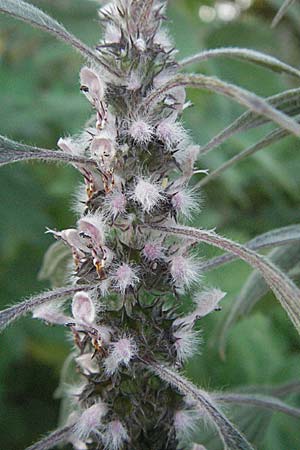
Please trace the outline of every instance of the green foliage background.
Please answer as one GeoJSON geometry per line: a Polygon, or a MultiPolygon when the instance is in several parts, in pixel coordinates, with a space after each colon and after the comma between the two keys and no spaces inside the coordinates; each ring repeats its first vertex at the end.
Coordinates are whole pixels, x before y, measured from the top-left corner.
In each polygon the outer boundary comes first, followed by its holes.
{"type": "MultiPolygon", "coordinates": [[[[54,148],[59,137],[77,132],[91,113],[89,106],[79,91],[78,74],[82,61],[72,50],[43,33],[11,19],[0,17],[0,133],[14,139],[44,147],[54,148]]],[[[43,256],[52,239],[44,233],[46,226],[60,228],[72,226],[74,219],[71,209],[72,197],[79,176],[72,169],[60,166],[25,163],[0,169],[0,308],[49,286],[36,279],[43,256]]],[[[223,311],[202,321],[203,342],[200,354],[189,365],[187,371],[194,381],[209,389],[224,389],[249,384],[279,383],[300,377],[299,339],[276,301],[270,293],[257,306],[250,316],[239,321],[230,334],[226,360],[222,361],[215,346],[210,346],[218,321],[223,320],[225,313],[250,271],[243,263],[234,263],[206,276],[206,283],[219,286],[228,292],[223,311]]],[[[297,140],[290,137],[269,149],[262,151],[231,169],[203,190],[204,209],[194,221],[197,226],[216,227],[218,232],[243,242],[270,229],[299,222],[300,146],[297,140]]],[[[63,330],[45,326],[27,318],[5,331],[0,340],[0,449],[21,450],[48,430],[55,428],[60,403],[52,397],[58,384],[60,369],[69,349],[63,330]]],[[[173,0],[169,6],[170,24],[181,57],[203,49],[224,46],[248,47],[267,52],[299,67],[300,53],[300,11],[295,6],[276,30],[271,30],[270,23],[279,2],[257,1],[235,21],[227,23],[216,20],[208,25],[200,21],[198,12],[201,2],[197,0],[173,0]]],[[[219,130],[237,116],[241,109],[227,100],[207,93],[190,91],[190,96],[195,106],[186,113],[184,119],[196,142],[203,144],[219,130]]],[[[297,86],[295,80],[277,75],[261,68],[231,60],[218,59],[201,65],[197,69],[251,89],[263,96],[271,95],[285,88],[297,86]]],[[[99,26],[95,15],[97,3],[89,0],[37,0],[33,2],[57,18],[87,43],[95,44],[99,36],[99,26]]],[[[300,448],[300,421],[275,413],[258,450],[296,450],[300,448]]],[[[199,162],[199,167],[212,169],[262,136],[260,129],[233,138],[199,162]]],[[[203,247],[200,252],[204,255],[215,254],[211,249],[203,247]]],[[[300,396],[290,399],[292,404],[300,406],[300,396]]],[[[210,443],[208,449],[220,449],[220,444],[210,443]]],[[[231,414],[242,416],[241,410],[235,409],[231,414]]]]}

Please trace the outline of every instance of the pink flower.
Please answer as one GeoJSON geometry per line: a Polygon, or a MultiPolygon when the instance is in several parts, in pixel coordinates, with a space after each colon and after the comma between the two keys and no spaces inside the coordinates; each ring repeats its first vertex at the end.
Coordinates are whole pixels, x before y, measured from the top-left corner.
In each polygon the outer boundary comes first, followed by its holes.
{"type": "Polygon", "coordinates": [[[74,431],[74,435],[80,440],[84,442],[87,440],[91,433],[99,434],[99,429],[101,426],[101,419],[105,416],[107,412],[107,408],[105,404],[101,401],[90,407],[83,412],[75,426],[74,431]]]}
{"type": "Polygon", "coordinates": [[[128,131],[130,136],[134,139],[133,140],[140,144],[147,144],[151,141],[153,134],[153,127],[143,120],[139,119],[137,120],[132,122],[130,126],[128,131]]]}
{"type": "Polygon", "coordinates": [[[126,290],[130,287],[134,287],[135,285],[139,280],[138,276],[136,275],[135,271],[132,267],[125,263],[124,263],[118,267],[113,275],[113,279],[119,291],[124,294],[126,290]]]}
{"type": "Polygon", "coordinates": [[[176,212],[179,213],[188,218],[190,218],[192,214],[197,208],[198,207],[200,202],[195,198],[195,194],[196,193],[191,190],[187,189],[182,189],[178,190],[175,194],[172,195],[171,203],[176,212]]]}
{"type": "Polygon", "coordinates": [[[84,152],[84,147],[79,146],[78,143],[74,142],[72,139],[72,138],[67,137],[69,138],[60,138],[57,143],[58,147],[63,151],[72,155],[79,156],[83,154],[84,152]]]}
{"type": "Polygon", "coordinates": [[[105,449],[112,450],[120,450],[123,448],[124,442],[128,441],[129,439],[128,433],[124,425],[118,420],[115,420],[108,423],[105,433],[104,433],[102,438],[105,445],[105,449]]]}
{"type": "Polygon", "coordinates": [[[199,415],[196,410],[189,410],[183,409],[179,410],[175,413],[174,420],[174,426],[176,433],[177,439],[186,439],[190,438],[191,434],[195,431],[197,427],[197,423],[199,419],[198,417],[199,415]]]}
{"type": "Polygon", "coordinates": [[[93,244],[97,248],[104,244],[105,238],[105,223],[102,214],[98,212],[94,213],[90,213],[78,221],[78,227],[80,232],[82,232],[90,238],[93,244]]]}
{"type": "Polygon", "coordinates": [[[158,138],[162,141],[170,148],[188,138],[186,132],[180,123],[175,122],[176,117],[172,116],[169,118],[164,120],[157,126],[156,130],[156,134],[158,138]]]}
{"type": "Polygon", "coordinates": [[[90,296],[85,292],[82,291],[75,294],[73,298],[72,305],[72,312],[73,316],[77,323],[89,324],[90,325],[95,322],[96,314],[96,309],[94,304],[90,296]]]}
{"type": "Polygon", "coordinates": [[[112,375],[117,370],[120,365],[124,365],[128,366],[131,359],[136,355],[137,351],[136,345],[132,338],[123,338],[113,344],[112,345],[112,350],[109,355],[105,360],[104,364],[105,366],[105,370],[107,374],[112,375]]]}
{"type": "Polygon", "coordinates": [[[63,310],[62,309],[62,305],[57,303],[46,303],[36,307],[33,311],[33,318],[44,320],[46,322],[50,324],[62,325],[66,324],[69,320],[70,318],[64,314],[63,310]]]}
{"type": "Polygon", "coordinates": [[[159,242],[152,241],[154,242],[147,242],[144,246],[143,250],[143,254],[146,260],[151,261],[162,259],[164,255],[163,254],[163,248],[159,242]]]}
{"type": "Polygon", "coordinates": [[[176,287],[182,287],[184,286],[189,287],[200,278],[200,262],[195,259],[196,258],[190,257],[186,257],[181,255],[177,255],[172,258],[170,264],[170,272],[176,287]]]}
{"type": "Polygon", "coordinates": [[[83,67],[80,73],[81,89],[84,94],[94,107],[97,107],[104,98],[104,92],[105,88],[103,82],[95,71],[87,67],[83,67]]]}
{"type": "Polygon", "coordinates": [[[198,351],[201,340],[199,336],[199,332],[195,331],[188,327],[184,327],[177,330],[173,333],[175,340],[174,346],[176,350],[178,361],[182,363],[194,355],[198,351]]]}
{"type": "Polygon", "coordinates": [[[105,201],[105,213],[110,216],[115,220],[117,216],[126,212],[127,200],[125,194],[119,191],[115,190],[110,194],[106,196],[105,201]]]}
{"type": "Polygon", "coordinates": [[[142,206],[143,210],[148,213],[163,200],[163,195],[161,192],[159,185],[143,179],[139,178],[134,189],[132,196],[133,199],[142,206]]]}

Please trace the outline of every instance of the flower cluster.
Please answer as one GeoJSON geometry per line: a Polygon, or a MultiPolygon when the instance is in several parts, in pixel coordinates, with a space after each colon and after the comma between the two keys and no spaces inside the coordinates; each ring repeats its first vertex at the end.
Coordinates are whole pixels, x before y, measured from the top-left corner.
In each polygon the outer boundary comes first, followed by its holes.
{"type": "Polygon", "coordinates": [[[148,359],[163,359],[166,363],[180,365],[198,349],[199,331],[193,330],[197,320],[217,308],[224,294],[216,289],[203,291],[195,297],[196,309],[187,316],[178,317],[169,305],[181,306],[181,294],[198,288],[201,280],[200,261],[193,252],[193,241],[168,238],[150,228],[152,224],[176,224],[178,220],[190,219],[192,213],[200,207],[199,192],[188,187],[199,148],[193,145],[181,122],[181,113],[187,106],[184,88],[174,88],[150,106],[145,107],[145,99],[176,74],[175,53],[164,29],[158,26],[164,20],[164,5],[157,1],[152,2],[151,7],[145,7],[143,2],[117,0],[100,9],[99,15],[105,26],[104,37],[97,48],[100,55],[104,55],[117,72],[121,72],[119,80],[103,76],[96,66],[83,67],[80,74],[81,90],[91,104],[95,113],[81,137],[59,139],[58,146],[63,152],[86,157],[94,165],[74,164],[84,177],[84,192],[81,187],[77,211],[81,213],[76,228],[52,232],[56,238],[69,247],[73,257],[73,282],[77,285],[93,283],[95,288],[92,294],[77,292],[73,298],[71,316],[66,315],[63,304],[44,305],[35,309],[34,317],[55,324],[64,324],[70,328],[74,337],[76,365],[85,383],[80,383],[80,408],[67,419],[67,424],[75,420],[75,434],[70,440],[75,449],[84,449],[93,442],[110,450],[141,448],[164,448],[163,431],[167,429],[174,443],[172,449],[195,428],[195,416],[182,396],[170,392],[162,385],[162,397],[154,401],[156,390],[148,386],[146,395],[144,390],[152,375],[146,374],[141,363],[148,359]],[[173,414],[155,429],[154,422],[157,414],[164,416],[172,396],[173,414]],[[153,402],[153,416],[141,429],[140,418],[146,413],[146,402],[153,402]],[[120,407],[124,394],[129,400],[129,405],[124,401],[124,409],[120,407]]]}

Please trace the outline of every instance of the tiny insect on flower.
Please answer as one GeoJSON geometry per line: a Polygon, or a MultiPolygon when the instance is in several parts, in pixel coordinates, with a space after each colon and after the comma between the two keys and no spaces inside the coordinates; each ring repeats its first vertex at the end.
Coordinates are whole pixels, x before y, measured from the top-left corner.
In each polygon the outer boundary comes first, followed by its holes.
{"type": "Polygon", "coordinates": [[[98,75],[97,72],[87,67],[83,67],[80,73],[81,89],[93,106],[97,107],[104,97],[105,87],[103,82],[98,75]]]}
{"type": "Polygon", "coordinates": [[[78,230],[88,236],[91,240],[93,245],[97,248],[105,243],[105,231],[106,227],[104,219],[102,214],[98,212],[94,213],[90,213],[78,221],[78,230]]]}

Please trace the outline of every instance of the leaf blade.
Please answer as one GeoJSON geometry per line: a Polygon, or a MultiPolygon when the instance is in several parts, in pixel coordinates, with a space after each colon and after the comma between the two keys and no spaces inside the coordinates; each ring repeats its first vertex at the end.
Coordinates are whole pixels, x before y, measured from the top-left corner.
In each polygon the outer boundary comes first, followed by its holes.
{"type": "MultiPolygon", "coordinates": [[[[300,240],[300,225],[294,224],[296,225],[292,225],[280,228],[262,234],[244,244],[249,249],[256,250],[269,247],[286,245],[292,242],[296,242],[300,240]]],[[[212,270],[221,265],[226,264],[237,259],[237,256],[232,254],[226,253],[225,254],[212,258],[203,262],[201,266],[201,270],[204,271],[212,270]]]]}
{"type": "Polygon", "coordinates": [[[73,155],[60,151],[49,150],[23,144],[14,141],[3,136],[0,136],[0,166],[2,166],[13,163],[21,161],[34,160],[51,161],[56,162],[62,162],[74,164],[80,164],[96,166],[96,164],[93,160],[83,157],[73,155]]]}
{"type": "Polygon", "coordinates": [[[199,406],[200,411],[204,409],[214,425],[217,429],[226,449],[231,450],[253,450],[252,446],[227,418],[211,400],[209,394],[199,389],[177,372],[166,366],[156,362],[152,361],[145,364],[152,369],[152,371],[162,379],[179,390],[182,394],[190,396],[199,406]]]}
{"type": "MultiPolygon", "coordinates": [[[[269,120],[264,117],[260,117],[254,113],[249,111],[244,113],[222,130],[208,142],[200,148],[199,156],[204,156],[212,150],[219,146],[235,134],[263,125],[269,121],[269,120]]],[[[286,114],[291,115],[297,115],[300,111],[300,88],[291,89],[267,98],[266,100],[272,105],[286,114]]]]}
{"type": "Polygon", "coordinates": [[[286,131],[281,129],[276,129],[269,133],[263,138],[256,143],[245,149],[236,155],[235,155],[215,170],[211,172],[196,184],[196,188],[202,187],[211,181],[214,180],[221,174],[230,168],[235,164],[241,161],[245,158],[275,143],[288,136],[290,134],[286,131]]]}
{"type": "Polygon", "coordinates": [[[48,32],[60,40],[69,44],[85,57],[92,61],[96,62],[104,67],[111,73],[113,72],[111,67],[92,49],[82,42],[76,37],[66,30],[64,26],[35,6],[22,0],[0,0],[0,12],[7,14],[15,18],[28,23],[33,26],[48,32]]]}
{"type": "Polygon", "coordinates": [[[287,313],[289,317],[299,334],[300,334],[300,291],[296,285],[282,272],[273,264],[264,257],[240,244],[225,238],[221,237],[212,231],[200,230],[191,227],[177,226],[163,226],[150,224],[143,227],[161,231],[169,234],[185,236],[199,242],[203,242],[230,252],[234,254],[260,272],[287,313]]]}
{"type": "Polygon", "coordinates": [[[208,60],[212,58],[226,57],[243,60],[260,65],[277,72],[284,73],[300,78],[300,71],[297,69],[283,62],[272,56],[252,49],[233,47],[227,47],[225,48],[220,48],[205,50],[197,54],[191,56],[179,61],[180,68],[184,67],[190,64],[203,62],[208,60]]]}
{"type": "MultiPolygon", "coordinates": [[[[233,305],[221,327],[219,333],[219,348],[220,354],[224,356],[226,348],[226,341],[229,329],[232,327],[239,317],[248,314],[262,297],[267,294],[269,288],[266,282],[261,276],[259,272],[255,271],[249,276],[240,293],[235,300],[233,305]]],[[[270,255],[270,259],[283,270],[287,272],[299,261],[300,243],[286,248],[279,248],[272,251],[270,255]]]]}
{"type": "Polygon", "coordinates": [[[72,426],[67,426],[54,431],[47,436],[43,438],[38,442],[26,448],[25,450],[49,450],[58,445],[66,442],[71,435],[73,431],[74,425],[70,425],[72,426]]]}
{"type": "Polygon", "coordinates": [[[9,324],[25,315],[30,312],[36,307],[49,302],[54,301],[61,299],[65,297],[72,296],[73,294],[82,290],[92,290],[97,286],[85,285],[80,286],[59,288],[57,289],[39,294],[10,307],[0,311],[0,332],[4,330],[9,324]]]}
{"type": "Polygon", "coordinates": [[[267,409],[276,412],[281,412],[285,414],[289,415],[293,417],[300,418],[300,409],[290,406],[281,400],[269,395],[236,393],[221,393],[213,394],[213,398],[217,401],[236,404],[238,405],[249,406],[257,407],[267,409]]]}
{"type": "Polygon", "coordinates": [[[146,110],[165,96],[167,92],[177,87],[187,87],[203,89],[219,94],[232,99],[243,106],[258,114],[266,117],[270,120],[276,123],[296,136],[300,136],[300,125],[295,121],[275,108],[262,98],[251,92],[232,84],[228,83],[216,78],[207,76],[200,74],[202,75],[178,75],[173,78],[156,90],[150,93],[145,99],[141,107],[146,110]]]}

